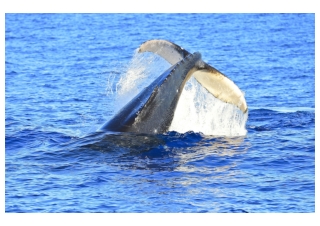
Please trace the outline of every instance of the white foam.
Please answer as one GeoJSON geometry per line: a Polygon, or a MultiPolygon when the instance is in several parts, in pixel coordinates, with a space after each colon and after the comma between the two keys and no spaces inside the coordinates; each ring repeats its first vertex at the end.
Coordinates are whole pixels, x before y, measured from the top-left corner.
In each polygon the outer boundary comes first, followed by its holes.
{"type": "MultiPolygon", "coordinates": [[[[176,131],[180,133],[184,133],[189,131],[200,132],[206,135],[241,136],[245,135],[247,132],[245,128],[246,122],[248,117],[248,113],[244,114],[235,106],[223,102],[216,98],[204,88],[192,77],[187,83],[182,93],[175,112],[174,118],[170,127],[170,131],[176,131]]],[[[156,78],[161,75],[164,71],[170,67],[168,63],[157,55],[149,53],[138,53],[136,52],[128,67],[127,72],[123,74],[116,85],[116,101],[115,112],[127,103],[145,87],[151,83],[156,78]]]]}
{"type": "Polygon", "coordinates": [[[309,107],[275,107],[265,106],[261,107],[257,106],[250,106],[251,111],[252,110],[256,110],[263,109],[275,111],[283,113],[287,113],[301,111],[309,111],[314,112],[315,110],[315,108],[309,107]]]}

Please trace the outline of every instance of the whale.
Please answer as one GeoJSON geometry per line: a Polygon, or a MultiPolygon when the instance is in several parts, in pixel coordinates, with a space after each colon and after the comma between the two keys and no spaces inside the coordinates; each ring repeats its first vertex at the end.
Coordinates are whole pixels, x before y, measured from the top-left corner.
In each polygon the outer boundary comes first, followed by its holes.
{"type": "Polygon", "coordinates": [[[122,132],[127,132],[151,134],[162,134],[168,132],[170,126],[172,122],[179,99],[186,83],[192,76],[210,93],[217,98],[225,102],[237,106],[243,113],[247,113],[247,105],[243,94],[236,84],[223,74],[202,60],[200,52],[190,53],[179,46],[167,40],[149,40],[141,45],[138,50],[139,53],[148,52],[152,52],[162,57],[171,64],[171,67],[164,72],[138,94],[121,109],[97,131],[122,132]]]}

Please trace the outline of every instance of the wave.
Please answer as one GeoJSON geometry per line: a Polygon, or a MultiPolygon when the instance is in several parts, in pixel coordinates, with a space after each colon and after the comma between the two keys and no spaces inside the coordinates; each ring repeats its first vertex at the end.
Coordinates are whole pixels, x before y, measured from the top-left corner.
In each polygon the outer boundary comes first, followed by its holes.
{"type": "Polygon", "coordinates": [[[216,167],[219,168],[219,161],[221,161],[221,171],[225,165],[225,157],[236,156],[240,155],[246,152],[250,145],[246,142],[243,137],[208,136],[201,133],[197,133],[190,131],[186,133],[181,133],[174,131],[168,133],[155,135],[145,134],[127,133],[123,132],[115,133],[95,132],[84,137],[71,140],[60,147],[64,156],[71,155],[78,159],[93,159],[101,161],[108,165],[124,168],[159,171],[164,170],[177,170],[186,171],[192,170],[183,166],[187,163],[197,161],[208,158],[216,161],[216,167]]]}
{"type": "Polygon", "coordinates": [[[304,130],[308,130],[315,127],[315,113],[314,108],[302,107],[283,108],[281,107],[271,107],[267,108],[256,108],[249,111],[250,118],[248,126],[249,130],[262,131],[282,130],[285,128],[292,128],[297,129],[302,131],[304,130]]]}
{"type": "Polygon", "coordinates": [[[315,110],[315,108],[309,107],[253,107],[251,105],[250,109],[250,112],[255,111],[261,111],[259,112],[265,111],[269,111],[285,113],[296,112],[314,112],[315,110]]]}

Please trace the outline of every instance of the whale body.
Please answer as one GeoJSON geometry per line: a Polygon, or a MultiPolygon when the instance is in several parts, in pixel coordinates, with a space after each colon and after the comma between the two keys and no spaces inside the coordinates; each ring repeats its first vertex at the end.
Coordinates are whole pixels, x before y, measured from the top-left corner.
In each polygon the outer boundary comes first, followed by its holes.
{"type": "Polygon", "coordinates": [[[247,113],[247,105],[241,90],[228,78],[220,72],[206,63],[202,61],[201,54],[197,52],[192,54],[175,44],[165,40],[150,40],[141,45],[138,52],[152,52],[159,55],[169,62],[172,66],[162,74],[148,86],[146,87],[117,113],[98,130],[102,131],[129,132],[152,134],[159,134],[167,132],[172,122],[175,110],[185,84],[189,80],[191,76],[195,77],[197,81],[213,95],[217,98],[223,101],[237,106],[243,113],[247,113]]]}

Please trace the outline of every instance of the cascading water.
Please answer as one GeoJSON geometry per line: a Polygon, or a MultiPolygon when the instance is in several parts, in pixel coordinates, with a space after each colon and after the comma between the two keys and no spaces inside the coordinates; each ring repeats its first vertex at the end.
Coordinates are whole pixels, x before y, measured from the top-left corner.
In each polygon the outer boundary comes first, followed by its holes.
{"type": "Polygon", "coordinates": [[[215,97],[204,88],[192,77],[186,84],[179,101],[175,113],[174,118],[171,125],[170,130],[182,133],[189,131],[200,132],[206,135],[214,135],[237,136],[246,135],[247,132],[245,128],[248,115],[249,113],[243,114],[242,111],[233,105],[225,103],[215,97]]]}
{"type": "MultiPolygon", "coordinates": [[[[204,88],[192,77],[186,84],[182,93],[176,109],[172,123],[169,130],[184,133],[189,131],[200,132],[206,135],[229,136],[244,136],[247,132],[246,128],[245,128],[248,116],[248,112],[245,114],[235,106],[230,104],[225,103],[216,98],[204,88]]],[[[127,103],[144,88],[171,66],[170,64],[156,54],[150,53],[139,53],[136,51],[125,73],[121,75],[120,79],[116,82],[116,99],[115,112],[116,112],[127,103]]]]}

